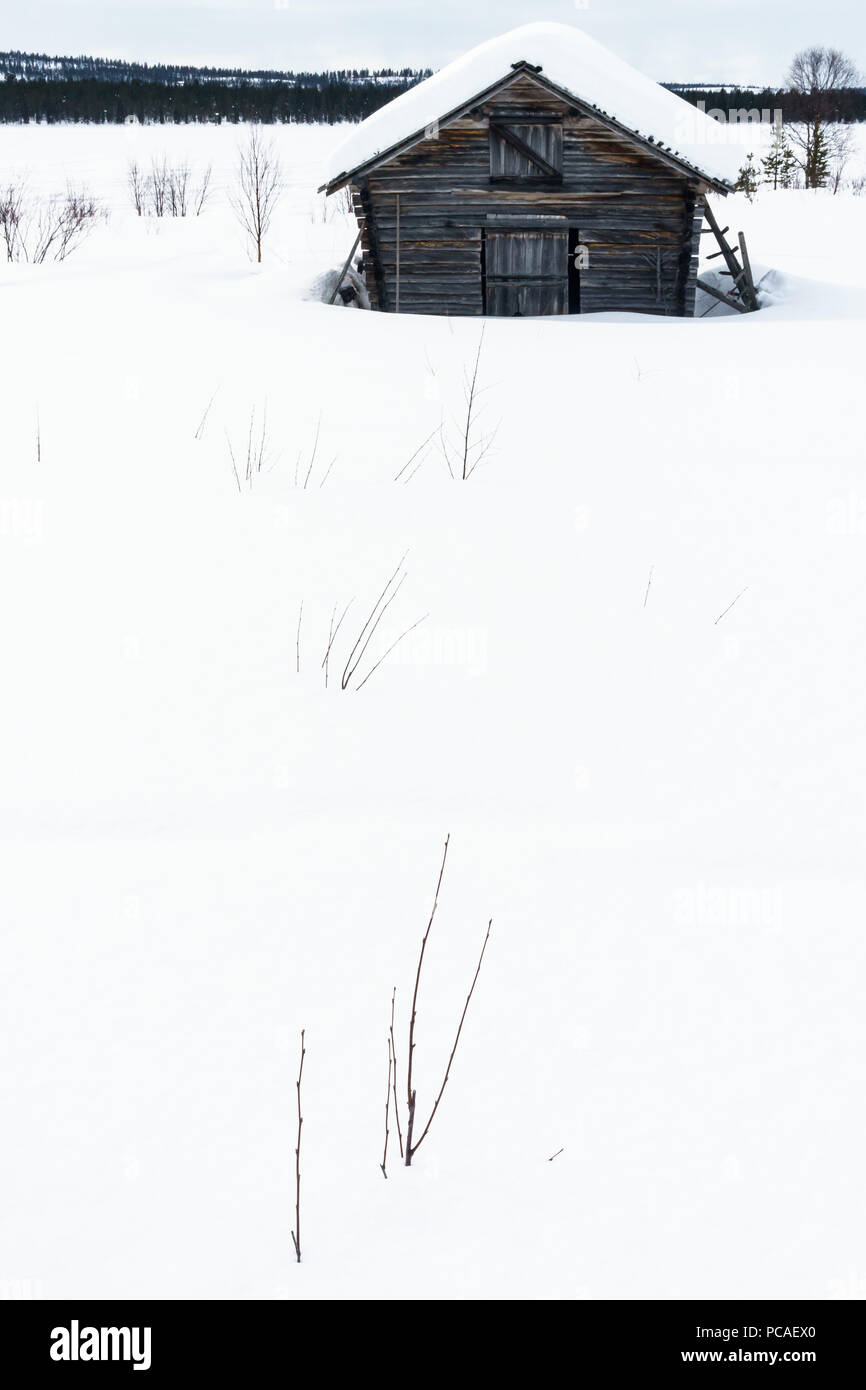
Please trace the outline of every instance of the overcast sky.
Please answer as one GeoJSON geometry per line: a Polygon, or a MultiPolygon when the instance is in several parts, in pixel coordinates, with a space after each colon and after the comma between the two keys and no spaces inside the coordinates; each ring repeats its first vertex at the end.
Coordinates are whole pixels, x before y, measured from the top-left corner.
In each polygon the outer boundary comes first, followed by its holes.
{"type": "Polygon", "coordinates": [[[810,43],[833,45],[845,49],[863,70],[866,66],[866,5],[857,0],[701,0],[493,0],[265,0],[0,0],[0,48],[63,54],[87,54],[148,61],[164,60],[217,65],[305,69],[351,66],[440,66],[483,39],[532,20],[555,20],[580,26],[656,80],[780,82],[792,53],[810,43]]]}

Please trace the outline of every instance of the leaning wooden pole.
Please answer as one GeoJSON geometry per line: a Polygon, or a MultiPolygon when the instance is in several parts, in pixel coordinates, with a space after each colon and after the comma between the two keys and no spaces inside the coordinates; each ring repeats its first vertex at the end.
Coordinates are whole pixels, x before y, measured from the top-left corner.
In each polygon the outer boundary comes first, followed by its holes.
{"type": "Polygon", "coordinates": [[[361,240],[362,230],[359,229],[356,239],[340,273],[328,302],[331,306],[335,301],[338,292],[361,240]]]}

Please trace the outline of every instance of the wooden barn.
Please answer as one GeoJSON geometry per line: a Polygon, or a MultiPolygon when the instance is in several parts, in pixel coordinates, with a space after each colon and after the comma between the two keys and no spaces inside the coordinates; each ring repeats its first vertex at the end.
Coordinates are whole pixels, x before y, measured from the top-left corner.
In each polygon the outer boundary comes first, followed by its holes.
{"type": "Polygon", "coordinates": [[[684,316],[694,312],[699,244],[706,194],[730,192],[738,160],[717,124],[571,26],[533,24],[482,45],[373,114],[336,150],[324,188],[329,195],[349,187],[358,223],[366,285],[372,308],[389,312],[503,316],[625,311],[684,316]]]}

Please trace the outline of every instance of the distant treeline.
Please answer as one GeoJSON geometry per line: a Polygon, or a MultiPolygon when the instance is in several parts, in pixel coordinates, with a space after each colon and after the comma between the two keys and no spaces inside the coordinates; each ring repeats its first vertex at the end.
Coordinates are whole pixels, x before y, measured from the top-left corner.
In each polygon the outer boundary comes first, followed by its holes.
{"type": "Polygon", "coordinates": [[[238,121],[330,123],[360,120],[430,74],[428,70],[342,70],[322,73],[259,71],[138,64],[84,57],[64,58],[9,52],[0,54],[0,122],[73,122],[120,123],[132,118],[142,122],[167,123],[238,121]]]}
{"type": "MultiPolygon", "coordinates": [[[[60,121],[112,123],[133,119],[143,122],[166,123],[238,121],[331,123],[360,120],[431,74],[430,70],[346,69],[320,73],[142,64],[84,56],[61,57],[12,51],[0,53],[0,122],[60,121]]],[[[707,110],[734,112],[781,109],[785,122],[802,119],[804,98],[797,93],[780,89],[670,83],[663,84],[693,105],[703,101],[707,110]]],[[[833,93],[834,119],[849,122],[866,120],[866,88],[850,88],[833,93]]]]}
{"type": "MultiPolygon", "coordinates": [[[[796,92],[782,89],[730,88],[706,88],[690,87],[677,84],[662,84],[693,105],[703,100],[707,111],[720,110],[726,113],[759,110],[781,110],[783,122],[796,122],[805,116],[803,104],[807,98],[796,92]]],[[[866,120],[866,88],[844,88],[832,93],[832,119],[847,123],[866,120]]]]}

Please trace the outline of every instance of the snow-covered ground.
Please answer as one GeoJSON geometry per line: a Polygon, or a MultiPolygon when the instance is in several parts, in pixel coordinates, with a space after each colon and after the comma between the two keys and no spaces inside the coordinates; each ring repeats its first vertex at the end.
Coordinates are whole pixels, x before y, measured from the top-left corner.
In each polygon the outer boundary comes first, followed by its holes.
{"type": "Polygon", "coordinates": [[[228,128],[0,127],[0,182],[26,167],[34,190],[86,182],[112,215],[65,265],[0,265],[0,591],[2,595],[0,1085],[0,1292],[58,1297],[862,1297],[864,1120],[866,537],[863,406],[866,198],[793,192],[727,199],[719,213],[747,238],[768,306],[754,317],[713,310],[697,322],[623,316],[487,322],[480,364],[484,432],[495,445],[467,483],[450,478],[435,432],[457,442],[463,380],[478,352],[480,323],[347,312],[319,302],[322,283],[352,245],[351,219],[314,192],[339,129],[277,129],[287,188],[260,268],[250,263],[226,199],[240,131],[228,128]],[[452,843],[420,991],[416,1059],[419,1112],[434,1100],[490,915],[493,931],[442,1106],[412,1168],[381,1174],[388,1004],[397,985],[397,1050],[403,1073],[412,979],[447,831],[452,843]],[[161,155],[214,167],[214,197],[198,220],[136,219],[127,202],[126,165],[161,155]],[[405,552],[405,579],[345,692],[339,674],[375,600],[405,552]],[[295,1080],[305,1027],[302,1265],[293,1260],[295,1080]],[[263,468],[238,492],[228,445],[243,471],[252,412],[256,446],[266,416],[263,468]],[[329,623],[353,599],[323,679],[329,623]],[[356,690],[400,632],[430,614],[356,690]]]}

